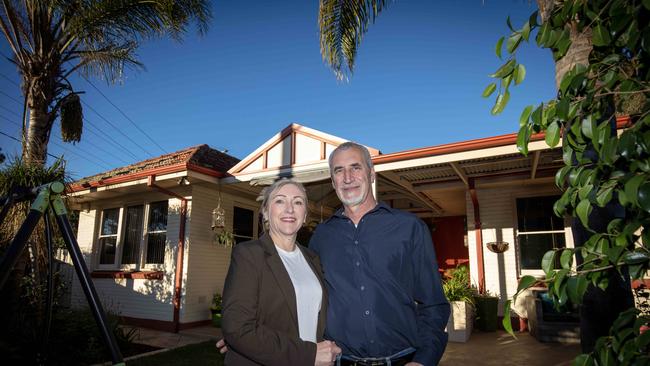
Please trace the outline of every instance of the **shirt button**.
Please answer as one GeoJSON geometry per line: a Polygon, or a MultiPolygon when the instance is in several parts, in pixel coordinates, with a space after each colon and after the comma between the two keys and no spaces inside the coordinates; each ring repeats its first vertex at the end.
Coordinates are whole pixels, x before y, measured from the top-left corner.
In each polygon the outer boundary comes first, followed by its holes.
{"type": "Polygon", "coordinates": [[[357,244],[358,244],[358,240],[355,240],[354,243],[357,244]]]}
{"type": "Polygon", "coordinates": [[[367,309],[365,312],[365,315],[369,315],[370,313],[369,309],[368,311],[367,309]]]}
{"type": "Polygon", "coordinates": [[[358,261],[357,260],[355,264],[357,265],[355,266],[360,266],[360,262],[358,261]]]}
{"type": "Polygon", "coordinates": [[[360,287],[361,291],[365,290],[365,286],[361,285],[363,286],[360,287]]]}
{"type": "Polygon", "coordinates": [[[375,341],[374,340],[370,340],[370,343],[373,344],[374,344],[375,341]]]}

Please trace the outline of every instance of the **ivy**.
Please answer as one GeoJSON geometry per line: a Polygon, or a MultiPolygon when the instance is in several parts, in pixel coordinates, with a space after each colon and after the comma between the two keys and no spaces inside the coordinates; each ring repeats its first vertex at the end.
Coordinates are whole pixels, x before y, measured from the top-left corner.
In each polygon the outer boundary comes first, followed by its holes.
{"type": "MultiPolygon", "coordinates": [[[[570,301],[579,305],[589,283],[604,289],[608,286],[608,271],[628,272],[632,279],[641,279],[650,268],[650,26],[650,0],[633,1],[615,0],[571,0],[559,1],[537,0],[552,9],[544,14],[544,19],[535,11],[519,30],[507,19],[510,34],[499,39],[494,52],[504,63],[490,77],[495,80],[484,90],[483,97],[495,99],[492,114],[502,113],[510,98],[510,88],[524,82],[526,67],[517,61],[516,54],[523,43],[550,50],[558,66],[557,97],[534,106],[528,106],[522,111],[517,138],[517,148],[525,156],[532,133],[544,132],[546,144],[552,147],[561,146],[564,165],[556,174],[554,183],[564,191],[554,206],[554,213],[560,217],[571,215],[593,234],[583,245],[572,249],[558,249],[545,253],[541,264],[550,295],[557,305],[570,301]],[[603,207],[619,203],[625,210],[624,218],[611,219],[605,232],[598,232],[590,226],[589,217],[595,207],[603,207]],[[575,265],[574,256],[579,253],[584,261],[579,265],[575,265]]],[[[610,335],[599,339],[593,352],[576,357],[573,365],[615,365],[650,364],[650,332],[644,332],[650,320],[632,309],[621,314],[612,327],[610,335]]],[[[534,278],[523,276],[515,297],[536,282],[534,278]]],[[[512,333],[511,325],[504,316],[504,327],[512,333]]]]}

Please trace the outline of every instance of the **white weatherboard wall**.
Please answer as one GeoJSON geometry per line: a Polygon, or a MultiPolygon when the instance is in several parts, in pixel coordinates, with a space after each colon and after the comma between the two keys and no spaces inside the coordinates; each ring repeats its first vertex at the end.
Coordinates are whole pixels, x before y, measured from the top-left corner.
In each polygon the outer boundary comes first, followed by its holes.
{"type": "MultiPolygon", "coordinates": [[[[181,200],[158,193],[146,193],[113,199],[109,202],[105,201],[96,202],[88,212],[80,211],[78,238],[79,245],[90,271],[95,270],[99,259],[98,253],[93,253],[93,247],[96,246],[102,209],[163,200],[167,199],[169,203],[167,230],[167,242],[165,254],[165,262],[158,269],[163,271],[163,279],[127,279],[93,278],[93,282],[106,311],[129,317],[167,321],[173,321],[173,309],[172,304],[175,262],[177,253],[180,222],[180,210],[181,200]]],[[[86,306],[87,302],[76,275],[72,284],[71,305],[77,307],[86,306]]],[[[186,225],[186,246],[190,234],[189,227],[191,212],[191,199],[188,203],[188,221],[186,225]]]]}
{"type": "MultiPolygon", "coordinates": [[[[530,184],[525,185],[520,183],[502,187],[481,189],[477,187],[477,193],[482,224],[482,234],[486,289],[491,293],[500,297],[499,316],[503,316],[503,306],[506,300],[512,297],[516,292],[519,275],[517,265],[517,244],[515,239],[517,222],[516,199],[522,197],[531,197],[557,195],[561,192],[551,183],[534,185],[530,184]],[[510,244],[509,249],[500,255],[488,250],[485,244],[493,241],[504,241],[510,244]]],[[[478,266],[476,248],[476,237],[474,227],[474,210],[471,198],[468,193],[466,197],[467,207],[467,221],[471,279],[473,284],[478,285],[478,266]]],[[[565,237],[567,246],[573,246],[570,228],[565,227],[566,232],[565,237]]]]}
{"type": "MultiPolygon", "coordinates": [[[[192,232],[189,245],[186,249],[185,290],[181,310],[181,323],[188,323],[210,319],[209,309],[213,294],[217,292],[222,293],[224,281],[230,264],[231,249],[213,242],[214,232],[211,228],[212,211],[217,207],[219,196],[217,185],[193,185],[193,201],[192,232]]],[[[226,229],[232,230],[233,220],[233,207],[238,206],[254,210],[254,232],[257,232],[257,209],[259,203],[221,192],[221,207],[225,210],[226,218],[226,229]]]]}

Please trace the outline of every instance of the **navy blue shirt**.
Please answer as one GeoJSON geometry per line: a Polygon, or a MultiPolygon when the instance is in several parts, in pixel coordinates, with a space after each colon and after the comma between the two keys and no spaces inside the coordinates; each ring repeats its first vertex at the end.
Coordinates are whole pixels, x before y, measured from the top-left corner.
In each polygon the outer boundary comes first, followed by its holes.
{"type": "Polygon", "coordinates": [[[329,298],[325,338],[336,342],[342,349],[343,353],[363,357],[385,357],[410,347],[417,348],[413,361],[426,365],[434,365],[439,362],[447,343],[447,334],[444,330],[450,314],[450,306],[443,293],[430,232],[424,223],[415,216],[380,203],[375,208],[364,215],[357,226],[340,210],[317,228],[310,242],[310,248],[319,254],[324,272],[329,298]]]}

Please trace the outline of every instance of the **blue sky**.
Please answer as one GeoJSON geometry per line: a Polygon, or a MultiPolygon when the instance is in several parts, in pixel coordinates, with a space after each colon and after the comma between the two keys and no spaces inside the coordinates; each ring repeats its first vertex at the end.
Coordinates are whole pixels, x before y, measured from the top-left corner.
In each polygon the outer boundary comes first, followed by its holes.
{"type": "MultiPolygon", "coordinates": [[[[317,0],[239,1],[213,2],[214,19],[205,38],[189,32],[183,43],[161,40],[144,43],[137,54],[146,67],[145,71],[127,70],[122,84],[110,85],[100,79],[91,79],[92,83],[158,144],[162,150],[145,136],[85,80],[73,77],[74,88],[87,92],[81,98],[100,115],[85,107],[84,115],[91,124],[77,145],[63,144],[55,137],[49,147],[50,154],[67,156],[70,176],[78,178],[203,143],[242,159],[273,135],[293,122],[374,147],[386,153],[508,133],[516,132],[520,113],[524,106],[552,98],[554,94],[554,68],[551,53],[524,44],[518,57],[527,67],[526,81],[511,91],[511,101],[501,116],[489,114],[493,101],[481,98],[482,89],[492,80],[487,76],[501,64],[493,51],[498,37],[509,33],[505,22],[507,15],[518,28],[535,9],[534,2],[523,0],[396,0],[382,13],[366,35],[357,55],[355,72],[349,83],[339,83],[320,57],[317,22],[318,6],[317,0]],[[120,133],[99,115],[118,128],[120,133]],[[97,130],[112,136],[111,140],[97,130]]],[[[11,63],[0,59],[0,131],[18,137],[21,106],[7,95],[20,101],[19,76],[11,63]]],[[[20,153],[20,144],[0,134],[0,148],[8,156],[20,153]]],[[[3,36],[0,47],[3,54],[10,54],[3,36]]],[[[58,134],[58,123],[53,134],[58,134]]]]}

